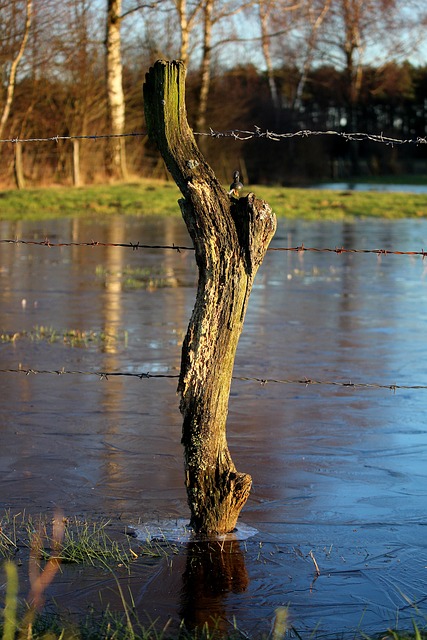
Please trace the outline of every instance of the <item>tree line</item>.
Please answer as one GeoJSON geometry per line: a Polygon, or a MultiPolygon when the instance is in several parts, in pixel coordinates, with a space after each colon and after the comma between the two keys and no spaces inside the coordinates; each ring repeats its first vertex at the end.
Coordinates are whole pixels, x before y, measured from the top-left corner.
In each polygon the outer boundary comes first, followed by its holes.
{"type": "MultiPolygon", "coordinates": [[[[262,0],[155,0],[142,3],[137,0],[4,0],[0,2],[0,139],[7,140],[34,138],[114,135],[110,138],[59,140],[55,142],[1,143],[0,183],[5,186],[95,183],[108,180],[127,180],[137,176],[166,178],[163,162],[146,136],[121,137],[122,133],[144,132],[142,86],[147,69],[157,58],[182,59],[187,67],[187,105],[190,125],[197,131],[261,128],[278,131],[314,130],[359,131],[406,138],[426,136],[427,66],[424,54],[427,11],[421,0],[262,0]]],[[[204,136],[198,138],[202,150],[222,180],[228,180],[236,167],[249,182],[291,183],[324,179],[341,179],[368,174],[427,172],[425,145],[390,147],[373,143],[346,143],[341,139],[319,137],[273,142],[254,138],[245,142],[204,136]]]]}

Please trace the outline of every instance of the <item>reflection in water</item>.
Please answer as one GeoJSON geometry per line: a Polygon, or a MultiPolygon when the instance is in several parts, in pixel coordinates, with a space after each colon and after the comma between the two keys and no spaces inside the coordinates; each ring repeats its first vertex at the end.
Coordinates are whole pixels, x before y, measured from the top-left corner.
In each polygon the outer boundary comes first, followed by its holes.
{"type": "MultiPolygon", "coordinates": [[[[103,266],[106,270],[105,291],[105,300],[102,311],[104,316],[103,325],[103,330],[107,337],[104,349],[108,354],[114,354],[117,350],[114,337],[118,335],[123,324],[122,319],[123,306],[122,303],[122,276],[124,261],[124,249],[120,247],[113,247],[107,246],[103,261],[103,266]]],[[[115,218],[112,222],[108,229],[108,238],[107,242],[116,243],[123,243],[125,240],[125,228],[122,222],[119,218],[115,218]]],[[[106,358],[105,362],[107,370],[114,370],[118,363],[112,358],[106,358]]]]}
{"type": "Polygon", "coordinates": [[[245,564],[244,556],[237,541],[212,541],[210,542],[192,542],[187,545],[187,553],[186,566],[183,576],[183,585],[181,595],[181,601],[180,616],[188,630],[207,628],[211,627],[226,634],[231,625],[228,615],[226,604],[226,600],[229,593],[239,594],[247,590],[249,579],[245,564]]]}
{"type": "MultiPolygon", "coordinates": [[[[130,579],[140,609],[162,618],[186,616],[189,625],[200,625],[215,610],[226,620],[234,618],[248,631],[268,632],[275,608],[288,605],[295,628],[353,635],[364,611],[363,630],[375,633],[412,615],[407,598],[423,606],[427,558],[424,535],[427,488],[427,440],[425,391],[357,389],[323,386],[260,384],[233,380],[229,417],[229,445],[238,468],[251,474],[255,484],[242,518],[260,533],[211,564],[207,553],[191,548],[160,568],[134,565],[130,579]],[[312,551],[319,565],[320,575],[313,585],[312,551]],[[191,610],[191,594],[200,594],[201,610],[191,610]]],[[[15,376],[0,373],[0,475],[0,507],[49,514],[57,504],[70,514],[110,516],[131,523],[187,517],[176,379],[120,379],[77,376],[15,376]]],[[[235,376],[332,380],[426,385],[427,267],[422,260],[405,257],[269,252],[257,276],[236,358],[235,376]]],[[[30,331],[39,326],[86,331],[126,332],[129,341],[73,349],[61,343],[22,339],[0,342],[0,368],[72,369],[78,371],[179,372],[181,345],[194,302],[196,270],[193,252],[135,251],[106,247],[48,249],[34,246],[2,245],[0,256],[0,334],[30,331]],[[126,267],[173,271],[172,285],[152,290],[126,289],[118,274],[126,267]],[[106,283],[96,275],[99,264],[116,276],[106,283]]],[[[427,222],[423,219],[397,222],[311,223],[281,220],[273,245],[414,250],[426,245],[427,222]]],[[[143,244],[188,244],[187,232],[182,220],[113,217],[101,220],[0,223],[1,237],[88,241],[131,241],[143,244]]],[[[97,592],[101,579],[94,575],[91,583],[79,585],[82,600],[97,592]]]]}

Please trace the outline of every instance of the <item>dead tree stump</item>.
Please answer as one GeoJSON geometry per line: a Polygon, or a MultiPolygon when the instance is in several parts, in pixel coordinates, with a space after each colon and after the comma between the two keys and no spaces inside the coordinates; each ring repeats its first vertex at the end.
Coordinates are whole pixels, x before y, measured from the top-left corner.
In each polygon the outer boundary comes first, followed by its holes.
{"type": "Polygon", "coordinates": [[[199,150],[187,121],[185,103],[185,68],[182,62],[158,61],[147,73],[144,88],[145,115],[150,138],[155,141],[169,170],[184,196],[179,202],[184,219],[194,244],[199,278],[195,305],[183,345],[180,377],[178,391],[181,395],[180,409],[183,416],[182,442],[185,450],[185,478],[192,525],[196,532],[206,534],[222,534],[234,530],[240,512],[248,497],[252,482],[250,475],[237,471],[229,452],[226,439],[226,422],[234,359],[254,278],[276,229],[276,218],[269,205],[251,193],[237,200],[229,196],[220,184],[199,150]]]}

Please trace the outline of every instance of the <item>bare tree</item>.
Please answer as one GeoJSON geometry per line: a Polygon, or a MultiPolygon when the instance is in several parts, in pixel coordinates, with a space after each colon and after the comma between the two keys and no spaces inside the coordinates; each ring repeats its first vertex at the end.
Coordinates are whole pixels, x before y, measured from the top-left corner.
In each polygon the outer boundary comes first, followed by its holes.
{"type": "Polygon", "coordinates": [[[298,111],[301,107],[303,91],[316,53],[316,49],[320,31],[330,8],[332,0],[304,0],[302,4],[303,28],[306,34],[303,42],[302,63],[300,66],[300,75],[295,93],[293,108],[298,111]]]}
{"type": "Polygon", "coordinates": [[[202,6],[202,1],[197,1],[193,6],[189,7],[186,0],[172,0],[177,11],[180,28],[180,41],[179,58],[187,67],[189,60],[190,35],[195,25],[196,20],[202,6]]]}
{"type": "Polygon", "coordinates": [[[410,54],[418,44],[421,36],[420,28],[425,22],[427,11],[423,3],[418,0],[408,0],[404,3],[394,0],[334,0],[325,19],[325,27],[320,43],[319,51],[323,58],[329,59],[336,68],[344,70],[346,82],[346,99],[351,108],[358,100],[363,79],[364,67],[368,60],[379,68],[391,59],[397,59],[410,54]]]}
{"type": "Polygon", "coordinates": [[[276,65],[285,63],[289,68],[291,62],[299,74],[293,97],[287,104],[295,109],[299,108],[303,91],[307,77],[315,56],[318,35],[332,0],[258,0],[258,15],[260,30],[261,47],[266,67],[270,93],[273,105],[276,110],[283,106],[276,82],[277,73],[275,69],[274,60],[276,60],[276,65]]]}
{"type": "Polygon", "coordinates": [[[1,12],[5,14],[2,18],[2,29],[7,42],[6,50],[10,52],[10,57],[3,58],[4,69],[3,74],[7,77],[6,84],[6,92],[0,120],[0,137],[3,136],[5,126],[10,114],[15,90],[17,73],[19,65],[23,57],[28,40],[32,21],[32,0],[27,0],[23,3],[13,0],[1,8],[1,12]]]}
{"type": "Polygon", "coordinates": [[[212,44],[212,35],[214,0],[205,0],[203,10],[204,31],[203,38],[203,53],[201,67],[201,79],[197,120],[196,126],[200,131],[206,126],[206,116],[209,90],[210,86],[211,76],[212,44]]]}
{"type": "MultiPolygon", "coordinates": [[[[98,26],[96,13],[92,11],[90,0],[63,0],[61,8],[61,16],[55,37],[52,38],[64,89],[64,103],[61,107],[62,129],[66,135],[78,136],[86,135],[102,122],[105,127],[105,111],[106,103],[103,93],[104,84],[101,69],[101,48],[96,32],[98,26]]],[[[74,138],[72,145],[72,169],[73,183],[77,186],[81,183],[80,168],[80,156],[84,157],[84,152],[94,147],[74,138]]],[[[69,175],[70,143],[62,145],[60,161],[69,175]]]]}
{"type": "Polygon", "coordinates": [[[216,0],[203,0],[200,4],[203,18],[202,58],[200,72],[200,82],[199,101],[196,125],[199,129],[203,129],[206,124],[206,118],[212,70],[212,53],[215,48],[224,46],[225,42],[232,44],[235,39],[235,34],[231,34],[227,36],[227,41],[220,37],[213,43],[213,31],[214,27],[227,22],[231,23],[233,17],[244,11],[249,7],[253,6],[255,0],[248,0],[245,2],[237,3],[233,0],[223,2],[216,0]]]}
{"type": "Polygon", "coordinates": [[[259,20],[261,37],[261,43],[264,60],[266,65],[269,88],[272,102],[275,110],[278,111],[280,107],[280,100],[278,90],[276,84],[271,52],[270,45],[270,41],[269,18],[272,7],[276,0],[259,0],[258,5],[259,20]]]}

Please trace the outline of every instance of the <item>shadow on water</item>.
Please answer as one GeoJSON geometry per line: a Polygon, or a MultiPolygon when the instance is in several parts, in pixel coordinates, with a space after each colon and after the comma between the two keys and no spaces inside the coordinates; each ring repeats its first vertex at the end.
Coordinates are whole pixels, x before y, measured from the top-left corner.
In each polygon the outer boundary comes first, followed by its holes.
{"type": "MultiPolygon", "coordinates": [[[[349,388],[330,385],[262,384],[235,379],[232,386],[228,433],[230,448],[238,469],[252,474],[255,486],[241,517],[259,533],[245,541],[177,544],[176,553],[164,559],[136,560],[129,574],[117,567],[119,580],[131,590],[140,619],[178,626],[183,616],[190,627],[220,617],[220,628],[232,628],[234,618],[241,629],[252,636],[269,632],[275,609],[289,605],[290,621],[299,632],[353,636],[360,629],[371,634],[391,626],[407,626],[425,613],[427,460],[426,390],[418,389],[349,388]]],[[[70,516],[107,517],[129,525],[188,516],[183,478],[181,425],[175,379],[108,378],[85,375],[29,375],[0,373],[0,475],[0,508],[48,515],[58,506],[70,516]]],[[[27,367],[44,370],[107,371],[166,373],[179,371],[181,345],[194,302],[196,274],[193,253],[106,247],[66,248],[2,245],[0,256],[0,369],[27,367]],[[66,334],[73,330],[92,336],[74,347],[66,334]],[[42,337],[41,327],[54,329],[42,337]]],[[[269,252],[256,279],[236,360],[235,376],[246,377],[376,383],[387,385],[426,385],[426,265],[420,258],[350,254],[324,254],[269,252]]],[[[182,221],[115,217],[106,221],[98,219],[0,223],[0,237],[65,241],[139,242],[147,244],[187,244],[189,240],[182,221]]],[[[280,222],[274,245],[419,250],[426,244],[427,222],[421,220],[336,222],[280,222]]],[[[66,567],[49,591],[59,604],[84,611],[90,602],[102,609],[106,602],[121,609],[113,578],[92,569],[66,567]]]]}

